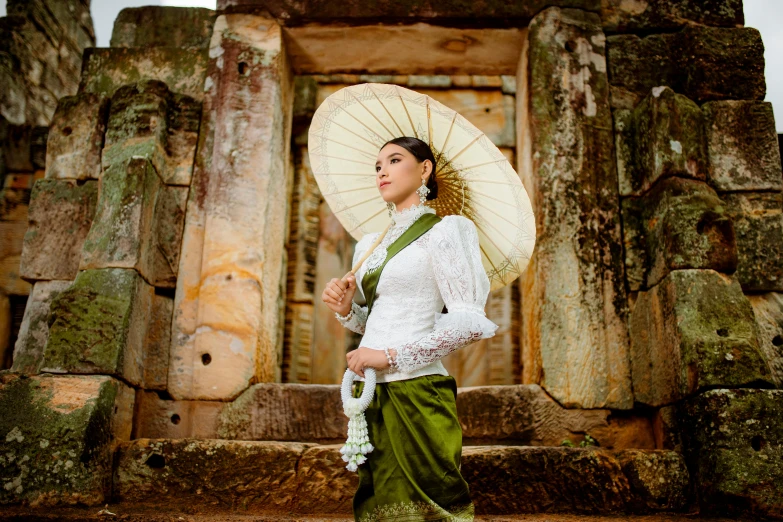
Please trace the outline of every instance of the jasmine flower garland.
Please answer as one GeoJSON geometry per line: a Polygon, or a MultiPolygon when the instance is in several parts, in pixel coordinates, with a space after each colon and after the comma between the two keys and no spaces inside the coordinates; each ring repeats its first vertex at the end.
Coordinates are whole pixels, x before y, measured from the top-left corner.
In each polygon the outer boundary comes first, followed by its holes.
{"type": "Polygon", "coordinates": [[[361,398],[352,397],[351,389],[353,382],[358,375],[349,368],[345,371],[341,389],[341,395],[345,414],[349,417],[348,430],[348,438],[345,445],[340,450],[343,460],[348,462],[347,469],[356,472],[359,465],[366,461],[365,455],[371,452],[374,448],[369,440],[366,420],[364,413],[374,396],[376,381],[376,370],[369,367],[364,370],[365,376],[365,384],[361,398]]]}

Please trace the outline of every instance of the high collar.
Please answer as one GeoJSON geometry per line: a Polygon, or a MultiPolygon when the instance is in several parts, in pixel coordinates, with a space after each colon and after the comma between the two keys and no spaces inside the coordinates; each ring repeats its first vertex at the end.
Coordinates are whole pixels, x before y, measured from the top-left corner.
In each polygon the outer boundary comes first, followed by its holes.
{"type": "Polygon", "coordinates": [[[407,208],[400,211],[394,210],[392,213],[392,218],[395,226],[404,226],[410,224],[426,213],[436,213],[435,209],[424,204],[414,204],[407,208]]]}

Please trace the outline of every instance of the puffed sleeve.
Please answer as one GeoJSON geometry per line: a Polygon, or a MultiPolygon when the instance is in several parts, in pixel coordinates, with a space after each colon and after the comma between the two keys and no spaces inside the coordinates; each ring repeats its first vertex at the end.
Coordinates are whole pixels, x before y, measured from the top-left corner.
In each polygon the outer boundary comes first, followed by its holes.
{"type": "MultiPolygon", "coordinates": [[[[368,309],[361,285],[357,277],[357,289],[351,304],[351,310],[347,315],[343,316],[335,312],[336,319],[345,327],[359,334],[364,334],[368,313],[368,309]]],[[[352,266],[356,264],[361,257],[372,244],[377,237],[377,233],[365,234],[356,244],[352,262],[352,266]]]]}
{"type": "Polygon", "coordinates": [[[433,330],[425,336],[413,342],[397,347],[396,363],[399,371],[409,372],[441,358],[462,347],[481,339],[493,336],[499,326],[487,318],[484,310],[490,289],[490,282],[482,265],[477,228],[472,220],[458,215],[446,216],[425,235],[428,239],[424,243],[429,253],[439,289],[448,310],[446,314],[437,313],[433,330]]]}

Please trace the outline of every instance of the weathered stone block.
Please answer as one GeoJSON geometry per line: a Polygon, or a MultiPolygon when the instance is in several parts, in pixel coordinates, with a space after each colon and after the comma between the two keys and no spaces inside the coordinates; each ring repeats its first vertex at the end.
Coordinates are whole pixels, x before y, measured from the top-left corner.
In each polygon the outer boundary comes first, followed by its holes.
{"type": "Polygon", "coordinates": [[[32,285],[21,277],[20,270],[20,255],[14,255],[0,260],[0,289],[8,295],[23,296],[29,295],[32,285]]]}
{"type": "Polygon", "coordinates": [[[119,446],[115,486],[115,492],[120,502],[141,503],[159,502],[162,490],[167,492],[166,503],[181,506],[206,503],[255,511],[273,511],[292,507],[298,487],[297,468],[304,451],[315,445],[311,443],[297,443],[178,439],[137,439],[119,446]]]}
{"type": "Polygon", "coordinates": [[[114,22],[110,47],[153,47],[162,46],[166,47],[187,48],[191,47],[202,48],[208,48],[215,17],[215,11],[204,8],[184,8],[169,6],[147,6],[135,8],[125,8],[121,10],[114,22]]]}
{"type": "Polygon", "coordinates": [[[447,89],[451,87],[451,79],[449,75],[409,75],[407,85],[412,88],[416,89],[423,88],[434,88],[447,89]]]}
{"type": "Polygon", "coordinates": [[[168,288],[175,288],[178,269],[189,187],[167,186],[162,186],[158,194],[154,212],[154,239],[155,251],[153,285],[157,287],[168,288]]]}
{"type": "Polygon", "coordinates": [[[766,93],[764,51],[764,47],[759,30],[751,27],[722,28],[688,25],[682,31],[680,35],[684,52],[677,55],[683,62],[682,67],[684,74],[682,92],[690,98],[698,102],[732,99],[763,100],[766,93]]]}
{"type": "Polygon", "coordinates": [[[635,513],[665,511],[681,511],[686,507],[689,484],[689,473],[684,458],[678,452],[663,450],[647,450],[629,449],[617,453],[616,457],[619,461],[623,471],[635,495],[630,498],[629,507],[635,513]]]}
{"type": "Polygon", "coordinates": [[[501,75],[501,89],[504,94],[516,95],[517,91],[517,85],[516,76],[508,75],[501,75]]]}
{"type": "Polygon", "coordinates": [[[34,169],[31,152],[32,144],[32,134],[33,128],[30,124],[13,125],[4,121],[2,132],[3,142],[0,147],[3,151],[3,157],[6,172],[32,172],[34,169]]]}
{"type": "Polygon", "coordinates": [[[654,414],[652,421],[655,439],[655,445],[657,449],[664,449],[673,450],[682,453],[682,439],[677,412],[677,405],[669,405],[657,409],[654,414]]]}
{"type": "Polygon", "coordinates": [[[655,34],[643,38],[636,35],[623,35],[611,36],[606,39],[608,76],[612,86],[612,107],[616,108],[631,109],[635,108],[639,101],[655,87],[668,86],[680,93],[681,81],[675,56],[680,46],[676,34],[655,34]]]}
{"type": "Polygon", "coordinates": [[[762,294],[749,295],[748,298],[753,308],[758,329],[757,333],[762,354],[770,367],[772,373],[772,377],[778,388],[783,388],[783,294],[771,292],[762,294]]]}
{"type": "Polygon", "coordinates": [[[202,105],[201,101],[195,100],[189,96],[173,93],[168,100],[169,112],[169,131],[166,167],[161,175],[166,184],[189,187],[191,183],[196,146],[198,139],[202,105]]]}
{"type": "Polygon", "coordinates": [[[738,193],[721,194],[727,212],[734,224],[738,253],[738,266],[736,275],[745,292],[783,291],[783,194],[779,192],[738,193]]]}
{"type": "Polygon", "coordinates": [[[312,382],[313,366],[313,349],[314,305],[310,303],[304,303],[286,302],[284,340],[286,349],[283,355],[281,369],[283,376],[283,382],[292,383],[307,383],[312,382]]]}
{"type": "Polygon", "coordinates": [[[783,191],[783,175],[781,171],[781,156],[771,103],[758,101],[743,101],[729,100],[704,103],[702,108],[705,115],[708,147],[710,165],[708,178],[711,185],[718,191],[783,191]]]}
{"type": "Polygon", "coordinates": [[[164,172],[166,152],[168,145],[168,108],[167,99],[170,93],[165,83],[155,80],[146,80],[120,87],[112,95],[102,159],[103,167],[108,169],[112,164],[123,162],[135,156],[145,157],[154,165],[159,173],[164,172]]]}
{"type": "Polygon", "coordinates": [[[166,390],[167,385],[172,317],[173,313],[173,299],[167,296],[155,294],[153,297],[151,310],[144,343],[144,354],[143,387],[147,390],[166,390]]]}
{"type": "Polygon", "coordinates": [[[194,191],[195,215],[183,238],[182,262],[195,271],[178,291],[176,316],[184,308],[189,308],[177,322],[173,336],[168,390],[175,399],[232,400],[245,390],[250,382],[273,382],[279,379],[279,350],[282,346],[281,279],[285,273],[285,249],[288,207],[285,203],[294,174],[288,163],[293,105],[293,83],[280,26],[269,18],[243,14],[228,14],[217,18],[211,45],[212,58],[204,110],[208,123],[202,127],[205,142],[214,144],[196,161],[205,177],[194,191]],[[222,66],[241,63],[245,66],[222,66]],[[187,294],[179,292],[187,286],[187,294]]]}
{"type": "Polygon", "coordinates": [[[81,49],[95,44],[93,28],[88,5],[80,2],[71,3],[48,0],[9,0],[7,4],[8,14],[23,16],[34,21],[44,35],[52,41],[58,43],[67,41],[73,48],[81,49]]]}
{"type": "Polygon", "coordinates": [[[536,15],[529,28],[529,46],[530,102],[520,106],[531,113],[519,115],[529,126],[530,148],[533,152],[531,165],[520,173],[536,210],[536,229],[548,232],[538,240],[528,269],[522,274],[523,316],[523,382],[539,384],[565,407],[630,409],[632,405],[628,348],[627,315],[616,173],[603,32],[597,15],[575,10],[549,8],[536,15]]]}
{"type": "Polygon", "coordinates": [[[353,499],[358,488],[358,477],[346,469],[340,451],[342,444],[328,445],[321,445],[305,449],[302,455],[297,472],[297,477],[299,484],[293,507],[297,512],[310,513],[351,513],[352,509],[353,499]]]}
{"type": "Polygon", "coordinates": [[[111,496],[112,458],[116,442],[130,439],[134,397],[133,390],[122,382],[107,376],[43,375],[24,378],[9,373],[0,382],[0,460],[0,472],[4,487],[0,488],[0,504],[20,503],[36,506],[79,504],[91,506],[102,505],[111,496]]]}
{"type": "Polygon", "coordinates": [[[716,389],[708,391],[683,403],[681,416],[687,441],[685,445],[685,455],[700,497],[700,513],[732,517],[741,515],[779,519],[783,513],[783,405],[783,390],[739,389],[716,389]]]}
{"type": "MultiPolygon", "coordinates": [[[[297,75],[294,79],[294,96],[293,119],[301,119],[309,121],[312,117],[316,109],[316,99],[318,88],[318,84],[315,80],[312,75],[297,75]]],[[[372,80],[361,80],[365,82],[369,82],[372,80]]]]}
{"type": "Polygon", "coordinates": [[[634,111],[630,128],[633,163],[633,167],[626,181],[631,190],[623,195],[643,193],[660,178],[670,176],[679,176],[705,180],[708,167],[705,133],[704,116],[699,106],[684,96],[677,94],[670,88],[663,86],[653,88],[634,111]]]}
{"type": "Polygon", "coordinates": [[[639,473],[633,465],[627,464],[629,457],[628,453],[622,462],[616,453],[597,448],[538,447],[518,446],[479,446],[463,448],[461,472],[469,484],[477,513],[486,514],[559,513],[625,514],[670,508],[681,504],[684,493],[677,488],[682,484],[685,471],[676,454],[652,450],[637,454],[636,460],[644,465],[656,465],[661,474],[639,473]],[[670,483],[671,487],[655,486],[660,479],[670,483]],[[623,461],[630,473],[630,478],[623,473],[623,461]],[[655,499],[651,496],[658,492],[663,496],[655,499]]]}
{"type": "Polygon", "coordinates": [[[64,179],[99,179],[101,171],[101,152],[103,145],[109,99],[98,94],[84,93],[73,96],[68,96],[60,99],[52,121],[46,148],[46,177],[64,179]]]}
{"type": "Polygon", "coordinates": [[[12,371],[27,374],[38,374],[40,368],[49,331],[48,321],[50,316],[50,307],[51,301],[70,286],[73,281],[40,281],[35,283],[27,303],[14,350],[12,371]]]}
{"type": "Polygon", "coordinates": [[[353,24],[360,23],[373,23],[377,21],[413,23],[435,19],[448,19],[472,22],[490,20],[496,23],[499,18],[510,24],[514,22],[527,22],[545,6],[573,7],[595,12],[600,12],[600,0],[539,0],[508,3],[498,2],[480,4],[457,2],[440,2],[429,0],[418,1],[413,4],[407,5],[391,2],[378,2],[370,5],[358,2],[346,2],[342,4],[316,1],[264,0],[218,0],[217,10],[230,9],[251,11],[263,8],[273,17],[293,26],[301,25],[310,22],[329,23],[349,21],[353,24]]]}
{"type": "Polygon", "coordinates": [[[337,443],[346,436],[348,419],[343,412],[339,389],[336,385],[263,383],[254,385],[223,409],[217,424],[217,438],[228,439],[297,441],[310,441],[324,444],[337,443]]]}
{"type": "Polygon", "coordinates": [[[22,221],[14,222],[4,222],[0,221],[0,266],[11,271],[0,272],[0,289],[7,294],[20,295],[28,295],[30,288],[30,284],[20,279],[20,261],[25,234],[27,230],[27,223],[22,221]]]}
{"type": "Polygon", "coordinates": [[[25,235],[21,259],[21,277],[28,280],[72,280],[77,276],[82,246],[93,222],[98,194],[98,181],[90,180],[83,182],[53,179],[41,179],[36,182],[31,193],[29,212],[29,226],[25,235]]]}
{"type": "Polygon", "coordinates": [[[52,301],[49,334],[45,349],[41,371],[60,373],[70,372],[87,374],[98,373],[117,375],[135,386],[141,386],[143,373],[143,342],[150,315],[154,290],[133,270],[117,268],[81,271],[70,288],[61,293],[52,301]]]}
{"type": "MultiPolygon", "coordinates": [[[[347,423],[340,401],[339,385],[279,383],[265,383],[252,386],[232,402],[163,400],[153,393],[145,393],[139,397],[139,412],[136,425],[137,437],[179,438],[188,437],[248,440],[266,440],[316,442],[320,444],[344,443],[347,423]]],[[[650,420],[640,415],[620,415],[607,409],[574,410],[561,407],[537,385],[458,387],[457,404],[465,445],[515,444],[541,446],[558,446],[565,438],[576,444],[584,441],[584,433],[592,436],[602,448],[611,449],[639,448],[655,449],[655,441],[650,420]]]]}
{"type": "Polygon", "coordinates": [[[14,175],[6,177],[6,185],[0,194],[0,220],[7,221],[19,221],[28,222],[28,216],[29,204],[33,181],[33,175],[14,175]],[[23,177],[29,178],[30,182],[29,188],[18,188],[13,186],[9,186],[8,179],[23,177]]]}
{"type": "Polygon", "coordinates": [[[624,0],[604,0],[601,4],[601,13],[604,30],[608,32],[631,32],[640,30],[647,31],[677,28],[687,24],[696,23],[704,25],[734,27],[744,25],[744,19],[741,0],[663,0],[631,2],[624,0]]]}
{"type": "Polygon", "coordinates": [[[134,438],[154,438],[177,439],[191,438],[202,439],[217,439],[217,426],[221,413],[228,403],[221,401],[182,401],[161,399],[155,391],[138,390],[136,395],[137,405],[134,420],[134,438]]]}
{"type": "Polygon", "coordinates": [[[605,409],[588,409],[584,410],[563,408],[538,385],[495,385],[491,386],[471,386],[458,388],[457,403],[464,445],[494,445],[559,446],[565,438],[577,444],[584,440],[584,434],[590,435],[604,448],[612,449],[635,448],[655,449],[651,425],[648,419],[624,417],[605,409]]]}
{"type": "Polygon", "coordinates": [[[659,284],[648,291],[639,293],[630,317],[632,370],[635,400],[649,406],[662,406],[711,387],[721,386],[774,387],[769,368],[761,355],[755,330],[753,311],[736,280],[711,270],[676,270],[669,273],[659,284]]]}
{"type": "Polygon", "coordinates": [[[126,161],[133,157],[143,156],[150,160],[164,183],[188,186],[191,178],[201,108],[201,104],[188,96],[172,93],[164,83],[156,80],[147,80],[121,87],[113,94],[102,160],[104,170],[115,163],[126,161]]]}
{"type": "Polygon", "coordinates": [[[37,126],[32,128],[31,133],[30,154],[31,158],[31,162],[35,171],[41,170],[45,169],[46,163],[46,156],[49,128],[48,126],[37,126]]]}
{"type": "Polygon", "coordinates": [[[287,300],[294,303],[314,302],[315,294],[316,265],[320,232],[320,206],[323,199],[309,164],[309,159],[306,147],[300,147],[295,152],[295,164],[291,210],[290,231],[288,245],[288,261],[287,300]]]}
{"type": "Polygon", "coordinates": [[[154,281],[154,261],[157,254],[154,243],[153,222],[155,203],[159,193],[161,183],[151,163],[146,158],[132,158],[124,162],[115,163],[105,170],[102,177],[94,222],[83,244],[79,270],[102,268],[134,268],[148,281],[154,281]]]}
{"type": "Polygon", "coordinates": [[[626,262],[626,274],[630,290],[634,291],[653,287],[672,270],[692,268],[708,268],[728,274],[734,273],[737,267],[737,251],[733,225],[725,210],[723,202],[706,183],[682,178],[666,178],[656,183],[650,191],[640,198],[626,198],[622,199],[623,228],[626,262]]]}
{"type": "Polygon", "coordinates": [[[85,49],[79,92],[89,92],[111,97],[115,91],[121,86],[145,80],[159,80],[167,84],[172,91],[186,95],[198,101],[202,101],[204,94],[204,84],[208,59],[208,50],[167,47],[127,48],[98,48],[93,47],[85,49]]]}

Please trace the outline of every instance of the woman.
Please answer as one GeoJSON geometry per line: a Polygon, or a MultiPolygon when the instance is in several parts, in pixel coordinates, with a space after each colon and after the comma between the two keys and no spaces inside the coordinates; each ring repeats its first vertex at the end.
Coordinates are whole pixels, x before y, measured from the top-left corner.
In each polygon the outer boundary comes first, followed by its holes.
{"type": "MultiPolygon", "coordinates": [[[[388,141],[379,151],[376,164],[376,186],[387,203],[393,223],[386,236],[357,272],[344,280],[331,279],[321,297],[345,327],[363,335],[359,348],[346,354],[347,366],[360,376],[353,396],[360,397],[364,384],[364,368],[376,368],[377,381],[374,397],[365,414],[370,442],[375,447],[358,470],[360,483],[352,502],[356,522],[404,520],[473,520],[474,510],[467,483],[461,475],[462,432],[456,409],[457,380],[448,374],[440,359],[461,347],[494,334],[497,327],[484,313],[490,283],[481,262],[477,229],[471,220],[457,214],[438,218],[425,201],[437,198],[436,162],[430,147],[418,138],[402,137],[388,141]]],[[[364,235],[355,247],[354,265],[378,237],[379,232],[364,235]]]]}

